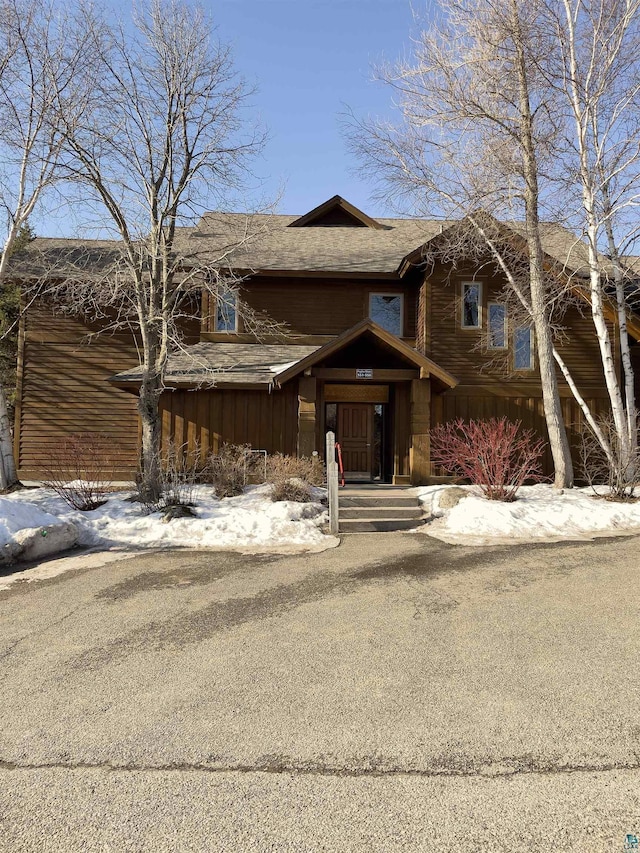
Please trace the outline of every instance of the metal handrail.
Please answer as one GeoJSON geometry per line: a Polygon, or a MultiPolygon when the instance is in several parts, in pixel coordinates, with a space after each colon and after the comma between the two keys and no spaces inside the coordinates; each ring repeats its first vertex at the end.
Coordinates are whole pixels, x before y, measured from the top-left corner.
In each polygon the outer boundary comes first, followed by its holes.
{"type": "Polygon", "coordinates": [[[340,483],[341,487],[345,488],[345,482],[343,462],[342,458],[341,445],[336,442],[335,447],[337,451],[339,472],[340,474],[340,483]]]}

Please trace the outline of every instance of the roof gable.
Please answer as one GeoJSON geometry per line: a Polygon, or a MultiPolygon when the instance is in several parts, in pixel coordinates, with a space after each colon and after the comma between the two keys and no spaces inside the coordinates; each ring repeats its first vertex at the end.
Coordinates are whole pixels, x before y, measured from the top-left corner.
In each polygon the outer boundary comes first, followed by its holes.
{"type": "Polygon", "coordinates": [[[330,342],[318,348],[314,352],[285,368],[275,375],[274,382],[279,385],[319,363],[324,361],[356,340],[364,335],[373,336],[396,355],[405,361],[424,371],[425,375],[435,378],[446,388],[454,388],[458,383],[458,379],[431,360],[406,344],[394,335],[381,327],[370,319],[366,318],[330,342]]]}
{"type": "Polygon", "coordinates": [[[385,227],[337,194],[302,216],[289,223],[288,227],[363,227],[377,229],[385,227]]]}

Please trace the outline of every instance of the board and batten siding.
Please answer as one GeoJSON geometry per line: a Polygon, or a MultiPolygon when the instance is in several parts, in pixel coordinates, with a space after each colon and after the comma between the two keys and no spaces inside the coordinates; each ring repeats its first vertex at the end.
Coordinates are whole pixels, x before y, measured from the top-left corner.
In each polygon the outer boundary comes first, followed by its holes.
{"type": "MultiPolygon", "coordinates": [[[[471,419],[482,420],[505,417],[512,421],[520,421],[523,428],[532,430],[539,436],[546,439],[547,433],[542,396],[523,386],[511,388],[501,393],[495,387],[466,385],[432,397],[432,426],[461,418],[466,421],[471,419]]],[[[566,392],[561,395],[561,404],[575,465],[579,463],[580,434],[584,426],[584,416],[574,398],[566,392]]],[[[605,391],[593,388],[591,396],[587,396],[586,401],[592,411],[597,417],[606,415],[609,410],[609,401],[605,391]]],[[[553,474],[553,464],[548,444],[543,457],[543,470],[546,475],[553,474]]]]}
{"type": "Polygon", "coordinates": [[[293,381],[272,392],[267,390],[209,389],[165,391],[160,400],[163,445],[165,449],[169,440],[177,447],[186,446],[190,457],[197,453],[203,461],[211,453],[218,453],[223,444],[249,444],[256,449],[295,455],[297,442],[298,398],[297,382],[293,381]]]}

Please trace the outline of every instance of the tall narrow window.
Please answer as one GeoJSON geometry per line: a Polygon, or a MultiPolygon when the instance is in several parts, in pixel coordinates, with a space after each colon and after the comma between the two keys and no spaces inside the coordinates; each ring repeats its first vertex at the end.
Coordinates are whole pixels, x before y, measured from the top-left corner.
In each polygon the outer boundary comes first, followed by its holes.
{"type": "Polygon", "coordinates": [[[464,282],[462,285],[462,317],[461,319],[463,328],[479,328],[481,325],[481,284],[477,282],[464,282]]]}
{"type": "Polygon", "coordinates": [[[231,288],[222,288],[217,292],[214,331],[219,332],[226,332],[233,333],[237,331],[237,325],[238,315],[237,306],[238,296],[237,291],[231,288]]]}
{"type": "Polygon", "coordinates": [[[533,336],[532,329],[527,326],[517,327],[514,332],[514,368],[517,370],[528,370],[533,368],[533,336]]]}
{"type": "Polygon", "coordinates": [[[402,336],[403,332],[403,294],[394,294],[370,293],[369,315],[372,320],[386,330],[398,336],[402,336]]]}
{"type": "Polygon", "coordinates": [[[503,349],[507,347],[506,330],[506,309],[505,305],[498,303],[488,303],[488,347],[494,349],[503,349]]]}

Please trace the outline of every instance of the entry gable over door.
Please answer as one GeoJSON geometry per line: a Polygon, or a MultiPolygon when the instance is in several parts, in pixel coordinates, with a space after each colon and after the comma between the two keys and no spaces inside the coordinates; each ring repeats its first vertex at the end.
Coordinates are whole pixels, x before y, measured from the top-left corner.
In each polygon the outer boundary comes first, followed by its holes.
{"type": "MultiPolygon", "coordinates": [[[[404,369],[411,372],[412,376],[406,375],[406,379],[413,378],[415,371],[419,370],[419,377],[425,379],[430,378],[444,390],[455,387],[458,383],[457,379],[430,359],[410,347],[398,338],[367,318],[317,350],[276,374],[273,381],[278,386],[309,369],[328,364],[338,365],[343,361],[344,370],[375,369],[375,375],[365,375],[353,378],[384,380],[383,370],[387,369],[396,372],[404,369]],[[357,364],[358,357],[373,363],[357,364]],[[340,358],[341,353],[345,359],[340,358]]],[[[387,377],[389,380],[402,377],[396,375],[387,377]]]]}

